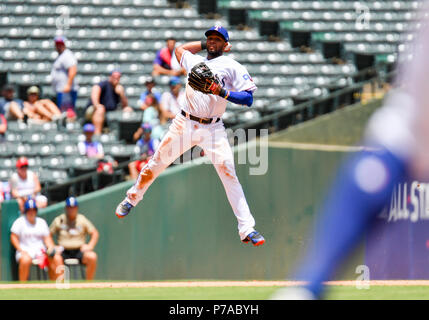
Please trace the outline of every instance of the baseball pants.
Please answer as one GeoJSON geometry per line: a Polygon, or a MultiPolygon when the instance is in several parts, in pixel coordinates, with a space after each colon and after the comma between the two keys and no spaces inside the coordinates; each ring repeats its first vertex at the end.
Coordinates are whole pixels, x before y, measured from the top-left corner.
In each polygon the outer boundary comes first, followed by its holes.
{"type": "Polygon", "coordinates": [[[241,240],[245,239],[248,234],[254,231],[255,221],[250,211],[241,185],[236,175],[234,163],[233,153],[228,141],[226,132],[224,127],[222,121],[210,124],[202,124],[188,119],[182,115],[178,113],[170,126],[169,130],[164,137],[154,155],[145,166],[141,170],[135,184],[127,191],[127,201],[134,206],[138,204],[143,198],[144,194],[156,178],[176,159],[185,152],[194,146],[197,145],[203,149],[205,154],[213,164],[226,192],[229,202],[238,221],[238,229],[241,240]]]}

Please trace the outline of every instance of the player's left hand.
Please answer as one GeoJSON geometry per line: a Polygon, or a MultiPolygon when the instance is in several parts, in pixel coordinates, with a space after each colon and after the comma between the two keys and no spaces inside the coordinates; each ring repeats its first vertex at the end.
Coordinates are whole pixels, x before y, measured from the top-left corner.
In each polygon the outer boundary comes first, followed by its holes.
{"type": "Polygon", "coordinates": [[[222,89],[222,85],[218,79],[212,72],[208,66],[203,62],[201,62],[193,67],[190,72],[188,78],[188,83],[193,89],[204,93],[209,94],[219,95],[222,89]]]}

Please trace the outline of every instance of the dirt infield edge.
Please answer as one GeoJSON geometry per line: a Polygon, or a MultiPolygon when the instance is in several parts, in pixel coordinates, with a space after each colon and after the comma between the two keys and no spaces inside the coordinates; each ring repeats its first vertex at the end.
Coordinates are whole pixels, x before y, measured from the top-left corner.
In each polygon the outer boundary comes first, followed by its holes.
{"type": "MultiPolygon", "coordinates": [[[[260,281],[256,280],[254,281],[194,281],[148,282],[92,282],[70,283],[69,288],[79,289],[88,288],[155,288],[188,287],[255,287],[278,286],[296,286],[302,283],[295,281],[260,281]]],[[[429,286],[429,280],[373,280],[368,282],[370,286],[429,286]]],[[[58,287],[58,284],[54,283],[17,283],[15,284],[0,284],[0,289],[54,289],[58,287]]],[[[356,285],[356,281],[331,281],[326,283],[327,285],[350,286],[356,285]]],[[[59,284],[63,286],[65,284],[59,284]]]]}

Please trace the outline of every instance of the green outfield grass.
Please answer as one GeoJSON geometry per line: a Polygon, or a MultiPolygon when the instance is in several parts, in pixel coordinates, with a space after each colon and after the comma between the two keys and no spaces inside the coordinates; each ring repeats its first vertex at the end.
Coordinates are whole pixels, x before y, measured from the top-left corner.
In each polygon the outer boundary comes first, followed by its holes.
{"type": "MultiPolygon", "coordinates": [[[[242,300],[261,300],[268,299],[270,296],[278,287],[176,287],[172,288],[107,288],[73,289],[62,290],[56,289],[6,289],[0,290],[0,300],[9,299],[38,299],[36,300],[51,299],[92,299],[96,300],[109,299],[177,300],[242,300]]],[[[410,299],[414,300],[418,299],[429,300],[429,287],[423,286],[373,286],[367,290],[359,290],[354,287],[342,286],[334,286],[328,290],[326,299],[365,299],[372,300],[395,299],[410,299]]]]}

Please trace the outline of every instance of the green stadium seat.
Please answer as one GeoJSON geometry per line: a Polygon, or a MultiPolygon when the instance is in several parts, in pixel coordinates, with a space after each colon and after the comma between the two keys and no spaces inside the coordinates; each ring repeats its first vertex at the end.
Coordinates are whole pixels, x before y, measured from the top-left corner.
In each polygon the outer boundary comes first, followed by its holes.
{"type": "Polygon", "coordinates": [[[26,132],[22,134],[22,141],[24,141],[27,143],[34,143],[32,144],[42,143],[44,142],[46,138],[44,134],[36,132],[26,132]]]}
{"type": "Polygon", "coordinates": [[[55,156],[60,153],[56,151],[56,149],[55,145],[51,144],[45,144],[40,146],[36,145],[35,145],[31,148],[36,150],[34,151],[41,157],[46,157],[55,156]]]}
{"type": "Polygon", "coordinates": [[[63,144],[58,144],[56,147],[57,153],[64,156],[77,155],[78,153],[77,144],[65,143],[63,144]]]}
{"type": "Polygon", "coordinates": [[[39,178],[41,183],[53,183],[58,184],[66,182],[68,178],[68,174],[66,170],[59,170],[42,169],[39,173],[39,178]]]}
{"type": "Polygon", "coordinates": [[[6,170],[2,169],[0,171],[0,181],[8,181],[11,177],[14,172],[15,171],[10,170],[6,170]]]}
{"type": "Polygon", "coordinates": [[[0,169],[4,170],[4,169],[8,170],[12,170],[16,168],[16,159],[14,158],[0,158],[0,169]]]}
{"type": "Polygon", "coordinates": [[[250,110],[243,112],[238,115],[238,119],[243,122],[254,121],[260,118],[260,115],[258,111],[254,110],[250,110]]]}
{"type": "Polygon", "coordinates": [[[44,168],[52,169],[57,170],[65,170],[69,168],[65,165],[65,163],[64,158],[60,156],[53,156],[51,157],[47,157],[41,158],[41,166],[44,168]]]}

